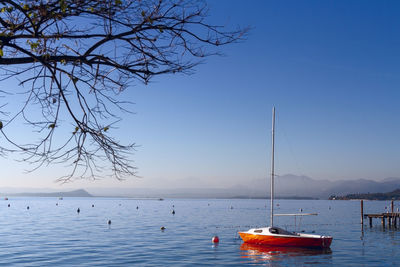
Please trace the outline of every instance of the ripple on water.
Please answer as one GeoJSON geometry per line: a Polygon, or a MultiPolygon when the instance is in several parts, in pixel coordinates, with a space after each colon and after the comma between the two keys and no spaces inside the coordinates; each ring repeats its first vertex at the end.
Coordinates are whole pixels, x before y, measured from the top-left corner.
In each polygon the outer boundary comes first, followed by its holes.
{"type": "MultiPolygon", "coordinates": [[[[223,265],[230,266],[239,264],[244,265],[301,266],[351,265],[356,263],[362,266],[374,266],[395,265],[400,260],[399,251],[400,238],[398,230],[382,230],[378,224],[372,228],[366,227],[362,236],[359,223],[359,203],[347,201],[308,201],[278,200],[280,212],[285,213],[297,212],[301,208],[306,212],[319,212],[320,216],[303,219],[296,228],[334,236],[331,251],[269,249],[242,245],[237,232],[255,226],[264,226],[268,218],[268,202],[264,200],[151,200],[96,198],[67,198],[60,200],[53,198],[15,198],[0,206],[1,217],[0,224],[0,266],[114,266],[151,265],[160,266],[223,265]],[[219,235],[220,243],[216,245],[210,242],[213,235],[219,235]],[[172,207],[176,212],[175,216],[171,214],[172,207]],[[167,227],[164,231],[159,230],[161,226],[167,227]],[[79,206],[81,213],[75,212],[79,206]],[[108,226],[108,220],[113,222],[108,226]]],[[[279,225],[293,229],[294,219],[280,217],[276,219],[279,225]]],[[[380,211],[383,202],[369,202],[364,206],[372,211],[380,211]]]]}

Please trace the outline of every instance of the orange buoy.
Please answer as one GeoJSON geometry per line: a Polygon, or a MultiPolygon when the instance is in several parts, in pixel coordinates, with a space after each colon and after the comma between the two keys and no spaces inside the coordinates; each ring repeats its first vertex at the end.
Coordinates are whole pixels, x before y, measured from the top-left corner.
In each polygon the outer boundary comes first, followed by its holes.
{"type": "Polygon", "coordinates": [[[219,241],[219,237],[218,236],[214,236],[212,239],[213,244],[214,243],[218,243],[219,241]]]}

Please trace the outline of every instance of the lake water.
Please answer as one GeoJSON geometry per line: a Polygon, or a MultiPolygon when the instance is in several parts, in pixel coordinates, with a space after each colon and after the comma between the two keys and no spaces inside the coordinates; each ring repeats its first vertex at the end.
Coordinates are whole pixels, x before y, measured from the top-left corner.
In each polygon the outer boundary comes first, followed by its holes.
{"type": "MultiPolygon", "coordinates": [[[[319,216],[309,216],[301,219],[297,218],[295,227],[293,217],[275,217],[275,224],[290,230],[300,230],[334,236],[330,251],[324,251],[304,249],[271,249],[243,245],[237,231],[269,224],[269,200],[209,200],[167,199],[163,201],[151,200],[107,198],[65,198],[61,200],[54,198],[11,198],[0,202],[0,266],[161,266],[224,265],[229,266],[244,265],[283,266],[396,266],[400,263],[400,230],[383,229],[377,219],[371,229],[366,225],[362,233],[360,222],[360,203],[356,201],[290,200],[276,200],[277,213],[298,213],[300,208],[305,212],[318,212],[319,216]],[[219,235],[220,241],[218,245],[213,245],[211,240],[214,235],[219,235]],[[171,213],[174,208],[176,214],[171,213]],[[166,229],[161,231],[163,225],[166,229]]],[[[385,206],[389,207],[390,202],[364,201],[365,213],[384,212],[385,206]]]]}

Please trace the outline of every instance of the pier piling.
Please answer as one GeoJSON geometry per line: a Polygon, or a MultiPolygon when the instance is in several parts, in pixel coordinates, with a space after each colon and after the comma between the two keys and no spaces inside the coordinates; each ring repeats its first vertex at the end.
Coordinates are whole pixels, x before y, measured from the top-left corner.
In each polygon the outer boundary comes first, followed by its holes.
{"type": "Polygon", "coordinates": [[[394,202],[392,199],[391,203],[391,207],[390,210],[391,212],[388,211],[384,213],[370,214],[364,214],[363,207],[363,202],[361,199],[361,215],[362,217],[361,222],[363,225],[363,218],[365,217],[369,219],[369,226],[373,228],[372,220],[373,222],[373,218],[380,218],[382,226],[384,229],[386,225],[387,224],[390,229],[392,227],[397,228],[397,226],[398,220],[400,225],[400,212],[394,212],[394,202]],[[387,219],[387,223],[386,223],[386,219],[387,219]]]}
{"type": "Polygon", "coordinates": [[[363,226],[364,222],[364,214],[363,205],[363,201],[362,199],[360,203],[361,207],[361,223],[363,226]]]}

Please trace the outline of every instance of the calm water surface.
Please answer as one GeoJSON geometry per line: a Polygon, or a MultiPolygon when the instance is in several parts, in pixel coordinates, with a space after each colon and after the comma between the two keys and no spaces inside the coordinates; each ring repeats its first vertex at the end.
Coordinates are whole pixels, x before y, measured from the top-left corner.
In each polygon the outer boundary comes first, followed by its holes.
{"type": "MultiPolygon", "coordinates": [[[[13,198],[0,201],[0,266],[165,266],[220,265],[312,266],[400,266],[400,230],[381,229],[379,221],[375,221],[373,228],[365,227],[362,233],[360,223],[360,205],[358,201],[290,200],[276,200],[277,213],[298,213],[300,208],[305,212],[318,212],[319,216],[310,216],[295,220],[291,217],[277,217],[275,224],[287,229],[331,235],[335,238],[329,251],[269,248],[244,245],[237,233],[240,230],[247,230],[251,227],[266,226],[269,221],[269,202],[265,200],[189,200],[185,199],[147,200],[108,198],[65,198],[61,200],[54,198],[13,198]],[[212,245],[211,238],[217,234],[220,239],[219,245],[212,245]],[[171,213],[174,208],[176,215],[171,213]],[[161,231],[163,225],[166,229],[161,231]]],[[[368,201],[364,203],[365,213],[383,212],[390,202],[368,201]]]]}

